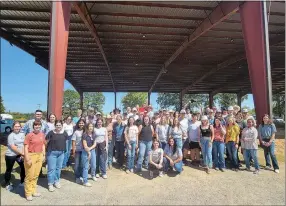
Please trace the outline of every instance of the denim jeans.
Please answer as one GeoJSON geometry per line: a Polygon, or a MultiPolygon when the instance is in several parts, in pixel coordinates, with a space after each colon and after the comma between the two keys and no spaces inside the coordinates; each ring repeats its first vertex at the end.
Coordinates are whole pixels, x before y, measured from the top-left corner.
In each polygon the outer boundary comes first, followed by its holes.
{"type": "Polygon", "coordinates": [[[148,166],[149,160],[148,155],[151,150],[152,145],[152,141],[140,141],[139,144],[139,152],[137,164],[137,169],[140,170],[142,169],[143,159],[145,159],[144,164],[147,168],[148,166]]]}
{"type": "Polygon", "coordinates": [[[279,169],[278,162],[276,158],[275,151],[275,142],[272,142],[270,146],[268,147],[263,146],[265,159],[266,163],[266,167],[267,166],[271,167],[270,158],[271,156],[272,164],[274,169],[279,169]]]}
{"type": "Polygon", "coordinates": [[[114,144],[114,141],[113,140],[109,140],[108,145],[108,152],[107,165],[112,165],[113,159],[114,144]]]}
{"type": "Polygon", "coordinates": [[[166,142],[160,142],[160,148],[162,148],[164,150],[167,144],[166,142]]]}
{"type": "Polygon", "coordinates": [[[72,147],[72,142],[71,137],[70,135],[67,141],[66,139],[66,150],[64,154],[64,158],[62,168],[64,168],[68,166],[68,162],[69,160],[72,147]]]}
{"type": "Polygon", "coordinates": [[[210,137],[202,137],[200,140],[201,144],[201,148],[202,152],[204,165],[209,168],[212,168],[212,144],[210,147],[210,143],[211,139],[210,137]]]}
{"type": "Polygon", "coordinates": [[[60,178],[61,170],[64,158],[64,151],[50,151],[48,152],[47,153],[47,157],[48,171],[47,173],[48,185],[52,185],[58,182],[59,182],[60,178]]]}
{"type": "Polygon", "coordinates": [[[117,156],[118,159],[117,160],[120,167],[122,167],[124,162],[124,151],[125,153],[124,141],[117,141],[116,140],[115,145],[117,156]]]}
{"type": "Polygon", "coordinates": [[[237,152],[238,152],[236,147],[234,146],[236,145],[235,142],[231,141],[230,141],[226,143],[226,147],[228,152],[231,163],[233,168],[237,169],[239,168],[237,156],[237,152]]]}
{"type": "MultiPolygon", "coordinates": [[[[180,161],[174,164],[174,169],[179,173],[183,172],[182,171],[183,164],[182,161],[180,161]]],[[[170,167],[170,162],[165,156],[163,159],[164,169],[164,171],[167,172],[169,167],[170,167]]]]}
{"type": "Polygon", "coordinates": [[[183,140],[180,138],[176,138],[174,139],[178,148],[182,149],[183,145],[183,140]]]}
{"type": "Polygon", "coordinates": [[[75,178],[80,178],[82,174],[82,168],[81,161],[82,151],[76,151],[75,154],[75,163],[74,168],[75,178]]]}
{"type": "Polygon", "coordinates": [[[90,151],[91,155],[91,157],[89,161],[88,158],[88,153],[84,150],[83,152],[82,150],[81,161],[82,165],[81,163],[83,169],[82,170],[83,183],[87,183],[88,179],[88,176],[89,164],[91,168],[91,176],[95,176],[96,168],[96,150],[94,149],[90,151]]]}
{"type": "Polygon", "coordinates": [[[224,142],[216,141],[214,141],[213,144],[212,152],[214,164],[215,169],[216,168],[221,168],[219,169],[225,168],[225,160],[224,156],[225,146],[224,142]]]}
{"type": "Polygon", "coordinates": [[[127,152],[127,169],[130,170],[134,168],[135,155],[136,143],[135,141],[130,141],[129,144],[131,145],[131,149],[129,149],[128,145],[126,146],[127,152]]]}
{"type": "Polygon", "coordinates": [[[257,155],[257,149],[244,149],[244,150],[243,154],[246,166],[246,168],[250,168],[250,158],[252,157],[254,161],[254,165],[256,170],[259,170],[259,165],[257,155]]]}
{"type": "Polygon", "coordinates": [[[106,166],[107,156],[107,152],[108,151],[100,149],[97,145],[96,153],[97,151],[96,157],[97,161],[96,159],[96,173],[102,172],[101,173],[101,175],[106,175],[106,166]]]}

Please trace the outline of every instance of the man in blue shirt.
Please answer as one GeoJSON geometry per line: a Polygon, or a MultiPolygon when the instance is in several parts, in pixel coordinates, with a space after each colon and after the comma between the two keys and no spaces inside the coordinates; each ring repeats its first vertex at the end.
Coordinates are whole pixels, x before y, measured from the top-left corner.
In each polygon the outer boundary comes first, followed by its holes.
{"type": "Polygon", "coordinates": [[[125,126],[122,121],[122,117],[119,113],[116,118],[117,122],[113,124],[113,139],[115,139],[115,143],[116,155],[117,160],[120,167],[122,170],[124,159],[124,151],[125,153],[124,142],[125,141],[124,134],[125,126]]]}

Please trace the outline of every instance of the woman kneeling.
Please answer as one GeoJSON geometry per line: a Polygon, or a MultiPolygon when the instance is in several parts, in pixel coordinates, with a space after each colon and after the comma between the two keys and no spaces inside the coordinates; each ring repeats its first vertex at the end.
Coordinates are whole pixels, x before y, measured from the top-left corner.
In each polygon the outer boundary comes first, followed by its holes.
{"type": "Polygon", "coordinates": [[[159,141],[155,139],[154,141],[153,139],[153,148],[150,153],[149,158],[149,171],[150,179],[153,179],[153,175],[154,171],[159,171],[159,176],[162,177],[163,175],[163,153],[164,153],[162,148],[159,148],[159,141]]]}
{"type": "Polygon", "coordinates": [[[164,164],[164,171],[167,172],[169,168],[170,167],[171,167],[176,170],[179,174],[181,173],[183,169],[182,166],[182,159],[183,157],[181,148],[177,147],[177,146],[173,138],[170,138],[168,142],[168,146],[167,144],[164,151],[164,160],[163,158],[164,164]]]}

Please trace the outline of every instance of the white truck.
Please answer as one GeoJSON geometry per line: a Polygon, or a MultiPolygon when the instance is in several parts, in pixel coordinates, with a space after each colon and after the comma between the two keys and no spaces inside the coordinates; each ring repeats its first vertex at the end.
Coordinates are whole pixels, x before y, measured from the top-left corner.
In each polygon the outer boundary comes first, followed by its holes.
{"type": "Polygon", "coordinates": [[[12,131],[13,123],[14,123],[13,116],[9,114],[0,114],[0,133],[10,133],[12,131]]]}

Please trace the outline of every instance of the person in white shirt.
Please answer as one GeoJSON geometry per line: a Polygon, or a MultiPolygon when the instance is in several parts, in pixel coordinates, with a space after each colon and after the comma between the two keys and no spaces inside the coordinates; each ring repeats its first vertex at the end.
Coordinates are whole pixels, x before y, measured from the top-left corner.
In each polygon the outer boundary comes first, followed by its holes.
{"type": "Polygon", "coordinates": [[[139,118],[138,113],[136,108],[135,107],[132,109],[134,120],[135,118],[135,121],[139,118]]]}
{"type": "Polygon", "coordinates": [[[147,109],[147,114],[150,118],[151,120],[153,118],[154,114],[152,105],[149,105],[147,109]]]}
{"type": "Polygon", "coordinates": [[[160,145],[160,149],[161,147],[164,151],[166,145],[168,141],[169,126],[166,121],[166,117],[164,115],[161,119],[160,124],[157,125],[155,131],[156,139],[159,141],[160,145]]]}
{"type": "Polygon", "coordinates": [[[129,107],[126,108],[127,117],[128,119],[132,116],[135,115],[131,112],[131,108],[129,107]]]}
{"type": "Polygon", "coordinates": [[[74,130],[74,126],[72,121],[72,117],[70,116],[69,115],[66,119],[64,124],[63,125],[63,130],[68,134],[68,138],[66,142],[66,150],[64,155],[64,159],[63,163],[62,168],[67,168],[65,167],[69,166],[69,160],[71,152],[72,146],[72,140],[71,140],[74,130]]]}
{"type": "Polygon", "coordinates": [[[182,138],[182,145],[184,148],[184,144],[186,140],[187,136],[187,131],[189,123],[189,121],[187,117],[186,116],[186,112],[183,108],[180,112],[180,119],[179,117],[180,124],[180,128],[181,128],[183,133],[182,138]]]}

